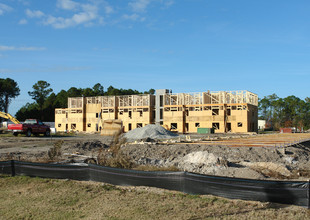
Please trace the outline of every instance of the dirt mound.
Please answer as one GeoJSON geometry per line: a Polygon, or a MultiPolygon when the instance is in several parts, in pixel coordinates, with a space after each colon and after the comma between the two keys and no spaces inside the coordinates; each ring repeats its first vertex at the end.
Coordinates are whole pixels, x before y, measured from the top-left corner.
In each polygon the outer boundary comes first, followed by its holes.
{"type": "Polygon", "coordinates": [[[149,138],[154,139],[169,139],[178,137],[178,134],[172,133],[172,132],[167,130],[161,126],[157,125],[150,124],[143,127],[134,129],[134,130],[128,132],[123,136],[129,140],[137,140],[149,138]]]}
{"type": "Polygon", "coordinates": [[[288,170],[284,164],[275,163],[271,162],[257,162],[253,163],[249,162],[242,162],[241,164],[248,167],[265,175],[266,176],[278,176],[289,177],[292,175],[290,171],[288,170]]]}
{"type": "Polygon", "coordinates": [[[193,152],[189,154],[188,154],[183,158],[184,162],[188,163],[197,164],[202,164],[213,165],[217,163],[218,162],[218,158],[212,153],[208,153],[208,151],[199,151],[197,152],[193,152]]]}
{"type": "Polygon", "coordinates": [[[73,148],[79,150],[88,151],[97,150],[101,148],[108,148],[108,145],[105,144],[99,141],[88,141],[86,142],[80,142],[76,144],[75,143],[75,147],[74,145],[73,148]]]}

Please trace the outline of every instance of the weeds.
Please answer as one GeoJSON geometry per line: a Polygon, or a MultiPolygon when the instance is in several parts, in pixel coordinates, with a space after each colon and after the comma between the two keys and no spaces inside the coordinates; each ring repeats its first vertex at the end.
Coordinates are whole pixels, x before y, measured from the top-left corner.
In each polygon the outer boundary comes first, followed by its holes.
{"type": "Polygon", "coordinates": [[[61,148],[64,142],[65,141],[62,140],[55,142],[53,147],[48,151],[48,156],[50,160],[53,160],[60,156],[61,156],[61,148]]]}
{"type": "Polygon", "coordinates": [[[105,166],[113,167],[122,168],[128,169],[133,168],[134,164],[129,157],[122,152],[121,147],[122,145],[126,143],[126,139],[125,138],[121,138],[121,132],[120,132],[116,134],[115,134],[109,148],[105,149],[101,148],[100,150],[97,158],[98,164],[105,166]]]}
{"type": "Polygon", "coordinates": [[[292,177],[286,176],[283,175],[278,172],[268,169],[257,167],[253,168],[252,169],[261,174],[265,177],[280,179],[289,179],[292,177]]]}
{"type": "Polygon", "coordinates": [[[106,184],[106,183],[102,185],[102,188],[106,191],[111,191],[116,190],[121,191],[121,189],[113,185],[109,184],[106,184]]]}

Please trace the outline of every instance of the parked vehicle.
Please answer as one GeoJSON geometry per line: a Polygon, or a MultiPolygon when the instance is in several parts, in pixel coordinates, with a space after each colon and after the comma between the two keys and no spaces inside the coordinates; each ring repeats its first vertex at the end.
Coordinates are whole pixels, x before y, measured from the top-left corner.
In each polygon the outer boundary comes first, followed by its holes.
{"type": "Polygon", "coordinates": [[[8,130],[11,130],[13,133],[13,135],[17,136],[19,133],[26,134],[27,137],[30,137],[32,133],[33,134],[36,135],[43,134],[46,136],[50,136],[50,127],[46,125],[39,120],[35,119],[28,119],[22,124],[9,124],[8,126],[8,130]]]}

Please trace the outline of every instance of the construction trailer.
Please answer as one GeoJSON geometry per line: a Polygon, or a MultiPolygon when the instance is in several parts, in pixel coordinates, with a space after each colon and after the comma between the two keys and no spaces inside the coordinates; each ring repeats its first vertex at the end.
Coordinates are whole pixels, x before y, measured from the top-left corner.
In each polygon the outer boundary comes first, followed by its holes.
{"type": "Polygon", "coordinates": [[[55,109],[55,124],[58,131],[77,131],[96,132],[103,129],[104,120],[117,120],[119,124],[122,121],[123,130],[126,132],[139,127],[142,127],[148,124],[156,124],[161,125],[170,130],[182,133],[197,133],[198,129],[205,128],[209,128],[213,130],[217,133],[232,132],[257,132],[258,124],[258,99],[257,95],[248,91],[231,91],[184,93],[173,93],[168,90],[165,89],[161,90],[157,90],[155,95],[146,94],[140,95],[108,96],[68,98],[68,108],[62,109],[55,109]]]}

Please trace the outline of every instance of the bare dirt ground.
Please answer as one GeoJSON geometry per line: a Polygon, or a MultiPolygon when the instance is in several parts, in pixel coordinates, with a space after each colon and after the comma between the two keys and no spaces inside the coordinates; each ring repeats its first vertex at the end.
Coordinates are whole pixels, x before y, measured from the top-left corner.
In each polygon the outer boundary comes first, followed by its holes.
{"type": "MultiPolygon", "coordinates": [[[[234,138],[234,134],[226,135],[220,134],[216,135],[190,135],[191,139],[213,138],[215,141],[212,145],[205,143],[167,142],[146,142],[126,143],[121,146],[121,151],[131,160],[137,165],[142,165],[160,168],[169,167],[173,167],[179,170],[204,174],[234,177],[258,179],[277,179],[308,180],[310,177],[310,143],[309,141],[284,147],[274,146],[261,147],[246,146],[230,147],[219,144],[215,144],[217,139],[226,138],[234,138]]],[[[95,163],[100,150],[109,150],[113,137],[100,136],[99,134],[84,134],[69,136],[37,137],[13,136],[0,134],[0,160],[18,160],[40,162],[50,162],[54,161],[48,155],[48,150],[57,145],[61,146],[61,154],[56,161],[69,162],[82,162],[90,158],[94,158],[95,163]]],[[[181,135],[179,139],[183,139],[186,137],[181,135]]],[[[259,137],[264,139],[264,135],[259,137]]]]}

